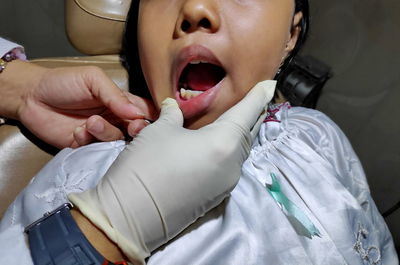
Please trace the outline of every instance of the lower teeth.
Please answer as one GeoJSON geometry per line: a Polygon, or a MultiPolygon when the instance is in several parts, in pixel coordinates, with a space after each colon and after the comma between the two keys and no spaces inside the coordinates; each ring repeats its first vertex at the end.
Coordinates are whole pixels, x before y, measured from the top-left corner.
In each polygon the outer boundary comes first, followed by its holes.
{"type": "Polygon", "coordinates": [[[180,96],[185,99],[187,99],[187,100],[197,96],[203,93],[205,91],[199,91],[187,90],[183,88],[181,88],[180,91],[180,96]]]}

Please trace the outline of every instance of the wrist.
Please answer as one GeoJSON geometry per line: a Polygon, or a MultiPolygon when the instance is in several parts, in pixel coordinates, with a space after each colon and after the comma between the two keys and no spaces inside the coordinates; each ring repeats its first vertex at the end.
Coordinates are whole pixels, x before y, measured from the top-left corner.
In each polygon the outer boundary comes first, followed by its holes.
{"type": "MultiPolygon", "coordinates": [[[[82,233],[82,226],[86,231],[91,229],[91,223],[79,214],[78,210],[73,212],[73,206],[69,203],[65,203],[51,211],[47,212],[40,218],[26,227],[24,231],[28,236],[29,247],[34,264],[43,265],[53,263],[59,264],[58,260],[65,264],[94,264],[98,265],[103,264],[115,264],[101,254],[97,246],[99,246],[98,241],[102,242],[101,234],[99,235],[95,234],[96,237],[89,233],[82,233]],[[87,235],[92,236],[89,242],[87,235]]],[[[128,265],[124,259],[114,263],[128,265]]],[[[108,253],[106,250],[101,252],[108,253]]]]}
{"type": "Polygon", "coordinates": [[[7,66],[0,75],[0,98],[4,99],[0,105],[0,116],[12,119],[20,120],[20,114],[24,107],[31,91],[33,90],[39,85],[41,78],[47,69],[33,64],[31,63],[19,60],[13,60],[7,64],[7,66]]]}
{"type": "Polygon", "coordinates": [[[87,239],[92,245],[103,257],[112,262],[118,262],[116,261],[126,260],[126,258],[116,244],[114,243],[98,228],[86,217],[78,210],[78,209],[74,208],[71,210],[71,214],[80,229],[87,239]]]}

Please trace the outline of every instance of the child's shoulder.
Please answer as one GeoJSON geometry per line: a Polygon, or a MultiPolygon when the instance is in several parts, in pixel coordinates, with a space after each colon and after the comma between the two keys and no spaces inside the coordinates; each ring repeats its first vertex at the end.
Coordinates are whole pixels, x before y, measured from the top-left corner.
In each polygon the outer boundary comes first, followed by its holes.
{"type": "Polygon", "coordinates": [[[300,107],[290,107],[287,112],[287,118],[289,126],[294,126],[301,129],[315,130],[321,133],[338,133],[342,134],[343,132],[339,127],[329,116],[322,112],[318,110],[308,108],[300,107]]]}
{"type": "Polygon", "coordinates": [[[268,108],[268,115],[264,122],[269,122],[269,121],[281,123],[284,127],[286,125],[290,127],[294,125],[304,127],[310,126],[311,127],[318,126],[329,127],[333,127],[330,129],[339,129],[335,122],[322,112],[317,110],[303,107],[293,106],[288,102],[277,104],[270,104],[268,108]]]}
{"type": "Polygon", "coordinates": [[[312,123],[321,124],[332,125],[337,126],[335,122],[327,115],[319,110],[302,107],[294,106],[296,107],[291,107],[288,111],[288,117],[289,119],[294,121],[298,120],[307,123],[312,123]]]}
{"type": "Polygon", "coordinates": [[[294,138],[308,142],[319,143],[322,141],[333,140],[347,143],[347,138],[335,122],[325,114],[318,110],[301,107],[292,106],[287,102],[280,104],[269,105],[267,118],[265,120],[265,129],[263,132],[268,140],[272,140],[284,138],[294,138]]]}

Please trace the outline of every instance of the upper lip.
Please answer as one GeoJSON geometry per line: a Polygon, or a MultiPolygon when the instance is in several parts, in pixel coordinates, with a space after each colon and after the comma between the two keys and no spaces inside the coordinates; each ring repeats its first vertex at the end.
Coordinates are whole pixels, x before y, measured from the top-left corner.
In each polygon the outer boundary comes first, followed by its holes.
{"type": "Polygon", "coordinates": [[[174,75],[174,79],[173,81],[176,89],[180,90],[178,86],[179,79],[184,69],[190,62],[197,61],[201,61],[216,65],[222,67],[222,65],[218,58],[214,54],[211,50],[201,45],[191,45],[193,46],[188,46],[184,48],[180,51],[178,55],[175,59],[173,63],[174,75]]]}

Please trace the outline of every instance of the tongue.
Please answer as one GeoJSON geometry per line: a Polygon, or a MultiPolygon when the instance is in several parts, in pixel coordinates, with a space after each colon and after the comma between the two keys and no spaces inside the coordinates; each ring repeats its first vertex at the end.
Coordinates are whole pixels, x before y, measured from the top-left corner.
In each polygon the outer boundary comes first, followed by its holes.
{"type": "Polygon", "coordinates": [[[209,89],[215,86],[222,78],[221,68],[215,65],[203,63],[191,65],[187,75],[186,81],[190,89],[198,91],[204,91],[209,89]]]}

